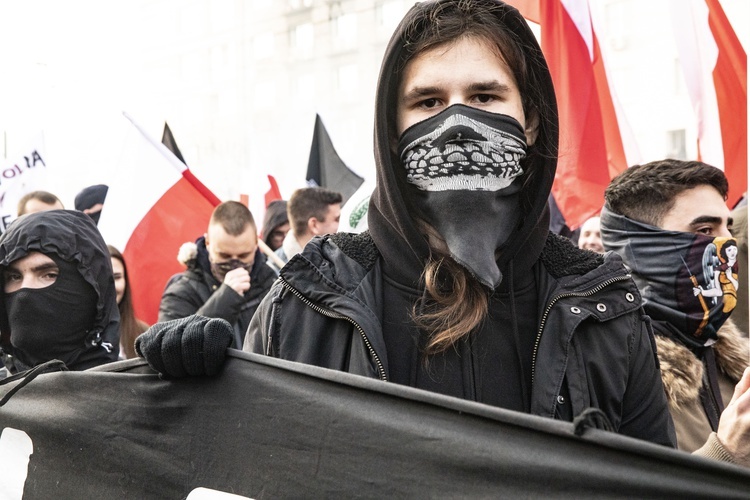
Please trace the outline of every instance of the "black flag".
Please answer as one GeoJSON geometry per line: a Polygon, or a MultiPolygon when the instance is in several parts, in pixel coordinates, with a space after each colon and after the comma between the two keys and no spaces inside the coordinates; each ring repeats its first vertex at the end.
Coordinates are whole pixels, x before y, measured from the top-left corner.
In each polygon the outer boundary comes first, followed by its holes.
{"type": "Polygon", "coordinates": [[[173,135],[167,123],[165,121],[164,129],[161,142],[184,164],[187,165],[177,145],[173,135]]]}
{"type": "Polygon", "coordinates": [[[324,187],[341,193],[343,198],[342,205],[354,194],[364,181],[362,177],[350,170],[337,154],[327,131],[319,115],[316,115],[316,119],[306,178],[310,185],[324,187]]]}

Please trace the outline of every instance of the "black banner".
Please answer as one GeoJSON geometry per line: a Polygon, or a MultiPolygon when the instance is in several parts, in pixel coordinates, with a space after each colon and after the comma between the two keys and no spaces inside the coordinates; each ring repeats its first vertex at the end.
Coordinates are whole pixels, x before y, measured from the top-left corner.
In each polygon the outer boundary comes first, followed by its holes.
{"type": "MultiPolygon", "coordinates": [[[[750,471],[599,430],[588,430],[580,437],[574,435],[572,424],[531,416],[352,375],[231,350],[222,373],[214,377],[165,380],[152,373],[141,359],[119,362],[84,372],[60,372],[40,375],[13,394],[0,409],[0,461],[5,464],[0,473],[0,498],[197,498],[223,498],[217,491],[253,498],[306,497],[569,497],[678,497],[747,498],[750,488],[750,471]]],[[[22,381],[0,385],[0,399],[22,381]]]]}

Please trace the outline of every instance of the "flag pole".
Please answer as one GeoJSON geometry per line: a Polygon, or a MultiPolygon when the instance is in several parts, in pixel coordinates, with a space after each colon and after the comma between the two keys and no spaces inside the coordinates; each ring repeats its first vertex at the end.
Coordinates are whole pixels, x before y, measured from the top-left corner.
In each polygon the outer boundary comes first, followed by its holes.
{"type": "Polygon", "coordinates": [[[273,261],[276,266],[280,268],[284,267],[285,263],[263,240],[259,238],[258,241],[258,245],[261,250],[267,257],[273,261]]]}

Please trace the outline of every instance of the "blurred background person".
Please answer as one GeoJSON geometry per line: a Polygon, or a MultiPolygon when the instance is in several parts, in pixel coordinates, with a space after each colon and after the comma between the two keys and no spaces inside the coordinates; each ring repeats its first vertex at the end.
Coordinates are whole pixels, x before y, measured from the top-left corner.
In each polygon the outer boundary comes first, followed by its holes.
{"type": "Polygon", "coordinates": [[[730,230],[737,243],[739,252],[737,258],[739,265],[739,286],[737,290],[737,304],[732,314],[732,318],[744,337],[748,337],[748,333],[750,329],[748,314],[749,299],[748,294],[748,255],[747,204],[744,204],[734,209],[731,213],[733,220],[730,230]]]}
{"type": "Polygon", "coordinates": [[[120,314],[120,358],[127,359],[137,357],[134,347],[135,341],[137,337],[148,329],[149,325],[140,319],[136,318],[133,306],[126,263],[120,251],[111,245],[107,245],[110,254],[116,293],[116,300],[120,314]]]}
{"type": "Polygon", "coordinates": [[[103,184],[98,184],[87,187],[80,191],[76,196],[74,201],[75,209],[89,215],[96,224],[98,223],[106,196],[108,191],[108,186],[103,184]]]}
{"type": "Polygon", "coordinates": [[[27,193],[18,201],[17,216],[49,210],[64,209],[63,204],[57,196],[47,191],[38,190],[27,193]]]}
{"type": "Polygon", "coordinates": [[[261,233],[261,237],[266,244],[271,250],[275,251],[282,246],[284,239],[290,228],[289,220],[287,212],[287,200],[275,200],[268,205],[265,214],[261,233]]]}
{"type": "Polygon", "coordinates": [[[581,226],[578,241],[578,247],[582,249],[590,250],[597,253],[604,253],[604,249],[601,238],[600,227],[600,216],[595,216],[586,220],[581,226]]]}
{"type": "MultiPolygon", "coordinates": [[[[296,190],[290,198],[287,207],[288,217],[291,228],[284,239],[281,247],[277,249],[275,253],[285,263],[295,255],[301,252],[307,243],[315,236],[337,233],[340,221],[342,197],[341,193],[320,187],[310,187],[296,190]]],[[[278,273],[281,269],[269,259],[269,265],[278,273]]]]}

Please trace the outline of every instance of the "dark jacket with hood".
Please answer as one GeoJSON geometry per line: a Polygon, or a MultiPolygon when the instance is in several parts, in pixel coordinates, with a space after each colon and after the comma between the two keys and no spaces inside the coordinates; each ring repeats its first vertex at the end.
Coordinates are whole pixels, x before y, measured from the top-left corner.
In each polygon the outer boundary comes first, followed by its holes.
{"type": "MultiPolygon", "coordinates": [[[[66,363],[69,370],[82,370],[117,360],[119,353],[119,314],[109,252],[96,226],[88,215],[78,211],[54,210],[25,215],[15,220],[0,238],[0,266],[6,266],[34,251],[56,256],[65,261],[75,264],[83,279],[92,286],[97,295],[96,312],[92,325],[78,349],[71,353],[66,363]]],[[[13,348],[13,333],[9,326],[4,297],[4,292],[0,288],[0,326],[3,349],[12,355],[16,370],[20,371],[29,368],[28,357],[13,348]]],[[[50,330],[54,332],[55,325],[50,325],[50,330]]],[[[64,315],[66,311],[60,311],[60,315],[64,315]]]]}
{"type": "Polygon", "coordinates": [[[263,226],[261,231],[261,235],[265,243],[270,246],[270,238],[274,230],[278,227],[289,222],[287,211],[287,201],[283,200],[275,200],[268,205],[264,217],[263,226]]]}
{"type": "MultiPolygon", "coordinates": [[[[500,4],[498,18],[521,39],[530,69],[530,84],[543,94],[538,138],[522,164],[527,175],[524,190],[524,217],[505,245],[498,266],[504,273],[503,290],[514,290],[514,284],[533,274],[538,308],[532,334],[530,413],[569,421],[588,407],[600,408],[617,432],[666,445],[674,445],[674,437],[648,323],[640,304],[640,294],[617,255],[601,256],[575,248],[569,241],[549,233],[547,200],[555,174],[557,147],[557,115],[551,77],[533,34],[515,9],[500,4]]],[[[384,324],[391,320],[383,313],[390,276],[396,275],[415,290],[423,289],[419,279],[429,252],[427,242],[418,229],[413,215],[419,212],[406,195],[404,171],[392,149],[398,86],[403,59],[404,31],[426,3],[416,4],[403,20],[389,44],[381,70],[376,103],[375,148],[378,184],[371,198],[368,214],[369,232],[358,235],[342,234],[314,238],[302,253],[291,259],[254,317],[244,345],[247,350],[389,381],[390,375],[384,324]]],[[[484,355],[471,339],[457,345],[450,361],[462,364],[450,394],[486,403],[484,396],[493,390],[480,374],[498,377],[499,367],[480,367],[484,355]]]]}
{"type": "Polygon", "coordinates": [[[266,257],[257,249],[250,275],[251,285],[249,290],[242,296],[230,287],[216,280],[212,273],[204,237],[200,237],[195,244],[182,245],[180,261],[187,265],[186,271],[171,278],[165,289],[160,304],[158,321],[162,322],[186,317],[195,314],[211,318],[221,318],[227,320],[234,327],[235,337],[233,347],[241,348],[250,321],[260,302],[269,291],[277,275],[266,263],[266,257]]]}

